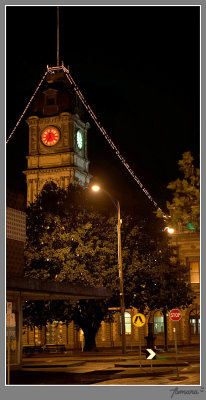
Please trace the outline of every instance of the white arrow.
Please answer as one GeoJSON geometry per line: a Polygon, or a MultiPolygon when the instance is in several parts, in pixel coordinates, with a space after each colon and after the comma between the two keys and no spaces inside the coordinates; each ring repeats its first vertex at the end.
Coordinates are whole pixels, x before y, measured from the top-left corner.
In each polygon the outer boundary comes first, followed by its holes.
{"type": "Polygon", "coordinates": [[[152,349],[145,349],[151,354],[146,358],[149,359],[153,359],[156,354],[152,349]]]}

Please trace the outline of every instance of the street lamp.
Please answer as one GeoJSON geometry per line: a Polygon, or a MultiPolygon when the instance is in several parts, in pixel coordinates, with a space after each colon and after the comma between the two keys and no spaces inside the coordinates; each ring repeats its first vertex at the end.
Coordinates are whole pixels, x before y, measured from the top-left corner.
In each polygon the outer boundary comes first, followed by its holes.
{"type": "Polygon", "coordinates": [[[170,234],[176,233],[175,232],[174,228],[168,227],[166,227],[165,230],[170,234]]]}
{"type": "Polygon", "coordinates": [[[120,290],[120,306],[121,312],[122,332],[122,353],[125,354],[126,352],[126,347],[125,326],[125,308],[124,297],[123,276],[122,260],[121,241],[121,228],[120,209],[120,205],[119,201],[113,199],[111,195],[106,191],[99,186],[100,185],[94,184],[91,188],[94,192],[98,192],[100,190],[104,192],[111,200],[115,206],[117,210],[117,215],[118,221],[117,225],[118,241],[118,262],[119,270],[120,290]]]}

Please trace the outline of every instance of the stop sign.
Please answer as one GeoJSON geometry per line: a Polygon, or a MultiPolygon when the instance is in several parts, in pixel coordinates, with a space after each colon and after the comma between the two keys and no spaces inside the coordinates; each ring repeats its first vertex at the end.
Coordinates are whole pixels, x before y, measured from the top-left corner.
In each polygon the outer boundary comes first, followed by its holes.
{"type": "Polygon", "coordinates": [[[181,318],[182,317],[181,312],[179,309],[172,309],[169,314],[170,319],[173,321],[179,321],[181,318]]]}

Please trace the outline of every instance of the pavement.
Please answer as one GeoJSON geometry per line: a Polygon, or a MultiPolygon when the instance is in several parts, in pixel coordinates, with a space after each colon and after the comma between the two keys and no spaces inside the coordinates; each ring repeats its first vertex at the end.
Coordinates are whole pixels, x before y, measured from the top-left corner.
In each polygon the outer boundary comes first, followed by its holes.
{"type": "Polygon", "coordinates": [[[155,360],[147,360],[144,350],[142,352],[140,361],[139,349],[128,351],[123,355],[120,349],[106,349],[91,353],[86,353],[75,351],[70,351],[62,355],[56,354],[38,355],[23,358],[22,368],[18,370],[11,370],[10,381],[10,385],[105,385],[116,385],[165,384],[159,382],[168,381],[167,385],[188,384],[192,379],[193,384],[200,384],[199,357],[199,346],[189,346],[185,347],[179,347],[177,361],[174,347],[165,352],[159,350],[155,360]]]}

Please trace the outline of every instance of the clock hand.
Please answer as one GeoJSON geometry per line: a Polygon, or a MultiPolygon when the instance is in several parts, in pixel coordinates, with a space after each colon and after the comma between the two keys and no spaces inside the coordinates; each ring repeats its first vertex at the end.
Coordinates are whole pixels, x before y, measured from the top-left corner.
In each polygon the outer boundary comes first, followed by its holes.
{"type": "Polygon", "coordinates": [[[48,143],[48,142],[51,137],[51,132],[47,134],[49,134],[49,136],[46,143],[48,143]]]}

